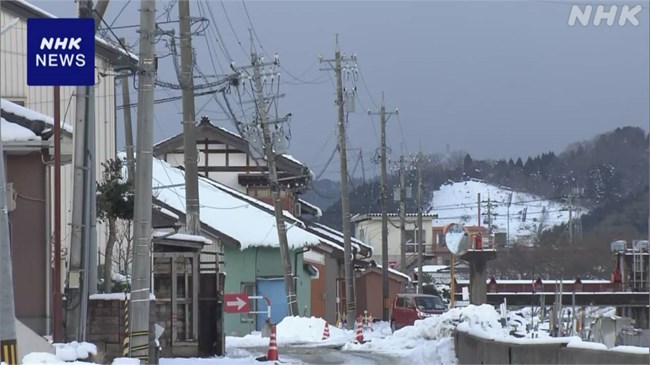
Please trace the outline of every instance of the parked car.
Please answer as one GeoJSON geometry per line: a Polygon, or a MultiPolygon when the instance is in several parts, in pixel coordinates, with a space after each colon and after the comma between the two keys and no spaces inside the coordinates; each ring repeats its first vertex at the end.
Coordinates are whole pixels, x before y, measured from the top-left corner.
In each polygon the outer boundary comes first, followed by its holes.
{"type": "Polygon", "coordinates": [[[448,307],[442,298],[438,295],[416,294],[398,294],[395,298],[392,307],[390,319],[391,329],[394,331],[405,326],[413,325],[416,320],[439,315],[445,312],[448,307]]]}

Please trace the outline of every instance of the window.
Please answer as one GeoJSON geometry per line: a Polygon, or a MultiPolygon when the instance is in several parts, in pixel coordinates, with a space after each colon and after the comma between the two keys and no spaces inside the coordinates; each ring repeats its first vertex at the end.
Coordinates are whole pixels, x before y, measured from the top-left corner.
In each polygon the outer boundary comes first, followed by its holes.
{"type": "MultiPolygon", "coordinates": [[[[241,293],[245,293],[249,296],[256,296],[256,287],[255,283],[241,283],[241,293]]],[[[254,313],[244,313],[240,315],[240,323],[250,323],[253,325],[255,324],[256,314],[254,313]]],[[[257,308],[256,302],[258,301],[253,300],[249,302],[250,307],[250,311],[253,312],[257,311],[256,306],[257,308]]]]}
{"type": "Polygon", "coordinates": [[[402,297],[398,297],[396,301],[396,306],[399,307],[404,307],[404,298],[402,297]]]}
{"type": "Polygon", "coordinates": [[[415,307],[415,303],[413,299],[414,298],[404,298],[404,307],[409,308],[413,308],[415,307]]]}
{"type": "Polygon", "coordinates": [[[23,100],[16,100],[8,99],[9,101],[13,103],[24,107],[25,105],[25,101],[23,100]]]}
{"type": "MultiPolygon", "coordinates": [[[[406,252],[409,253],[416,253],[417,251],[417,243],[419,243],[419,230],[415,229],[410,229],[412,230],[406,230],[405,234],[406,242],[406,252]]],[[[426,232],[424,229],[422,232],[423,239],[422,243],[426,243],[426,232]]]]}

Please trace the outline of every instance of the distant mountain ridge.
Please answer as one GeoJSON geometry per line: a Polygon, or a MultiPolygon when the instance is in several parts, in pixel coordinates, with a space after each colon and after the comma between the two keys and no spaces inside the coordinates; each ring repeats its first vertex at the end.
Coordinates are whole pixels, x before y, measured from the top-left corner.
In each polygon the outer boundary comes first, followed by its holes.
{"type": "MultiPolygon", "coordinates": [[[[599,221],[606,221],[607,213],[597,208],[605,206],[616,209],[631,196],[648,188],[648,140],[644,131],[637,127],[622,127],[585,141],[573,143],[560,153],[548,152],[525,159],[475,160],[467,153],[456,151],[445,155],[439,154],[428,155],[424,167],[424,202],[431,202],[433,192],[445,184],[462,182],[477,179],[488,184],[506,186],[517,192],[531,194],[553,201],[567,200],[575,188],[581,188],[585,192],[580,196],[572,196],[573,204],[582,206],[600,215],[599,221]]],[[[351,213],[380,212],[380,186],[377,178],[356,186],[350,193],[351,213]]],[[[329,207],[321,204],[324,214],[320,221],[340,229],[341,223],[340,199],[323,199],[322,203],[330,203],[329,207]]],[[[388,179],[388,211],[398,212],[398,204],[393,198],[393,188],[398,187],[399,178],[391,173],[388,179]]],[[[328,197],[341,196],[336,187],[338,183],[330,180],[327,184],[330,188],[328,197]]],[[[407,185],[418,186],[415,171],[410,171],[406,177],[407,185]]],[[[416,202],[412,199],[407,202],[407,211],[416,212],[416,202]]],[[[584,217],[590,223],[590,215],[584,217]]]]}

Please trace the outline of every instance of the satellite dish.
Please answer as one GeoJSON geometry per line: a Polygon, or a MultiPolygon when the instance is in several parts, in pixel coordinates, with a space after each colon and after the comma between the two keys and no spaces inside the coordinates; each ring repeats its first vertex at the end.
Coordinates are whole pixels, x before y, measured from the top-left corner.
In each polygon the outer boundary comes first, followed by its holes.
{"type": "Polygon", "coordinates": [[[448,225],[444,228],[446,245],[450,252],[455,255],[458,256],[465,254],[468,251],[470,242],[469,234],[465,228],[459,224],[453,223],[448,225]]]}

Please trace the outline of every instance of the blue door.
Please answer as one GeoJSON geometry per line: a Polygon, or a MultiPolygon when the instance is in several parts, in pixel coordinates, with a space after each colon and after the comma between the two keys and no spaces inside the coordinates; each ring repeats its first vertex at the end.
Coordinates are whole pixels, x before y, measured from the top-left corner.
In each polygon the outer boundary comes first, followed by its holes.
{"type": "MultiPolygon", "coordinates": [[[[279,323],[287,314],[287,302],[284,285],[284,278],[257,278],[257,292],[259,296],[266,296],[271,301],[271,319],[273,324],[279,323]]],[[[261,330],[261,326],[265,323],[267,316],[267,305],[265,300],[259,300],[257,310],[264,313],[258,313],[257,322],[257,330],[261,330]]]]}

